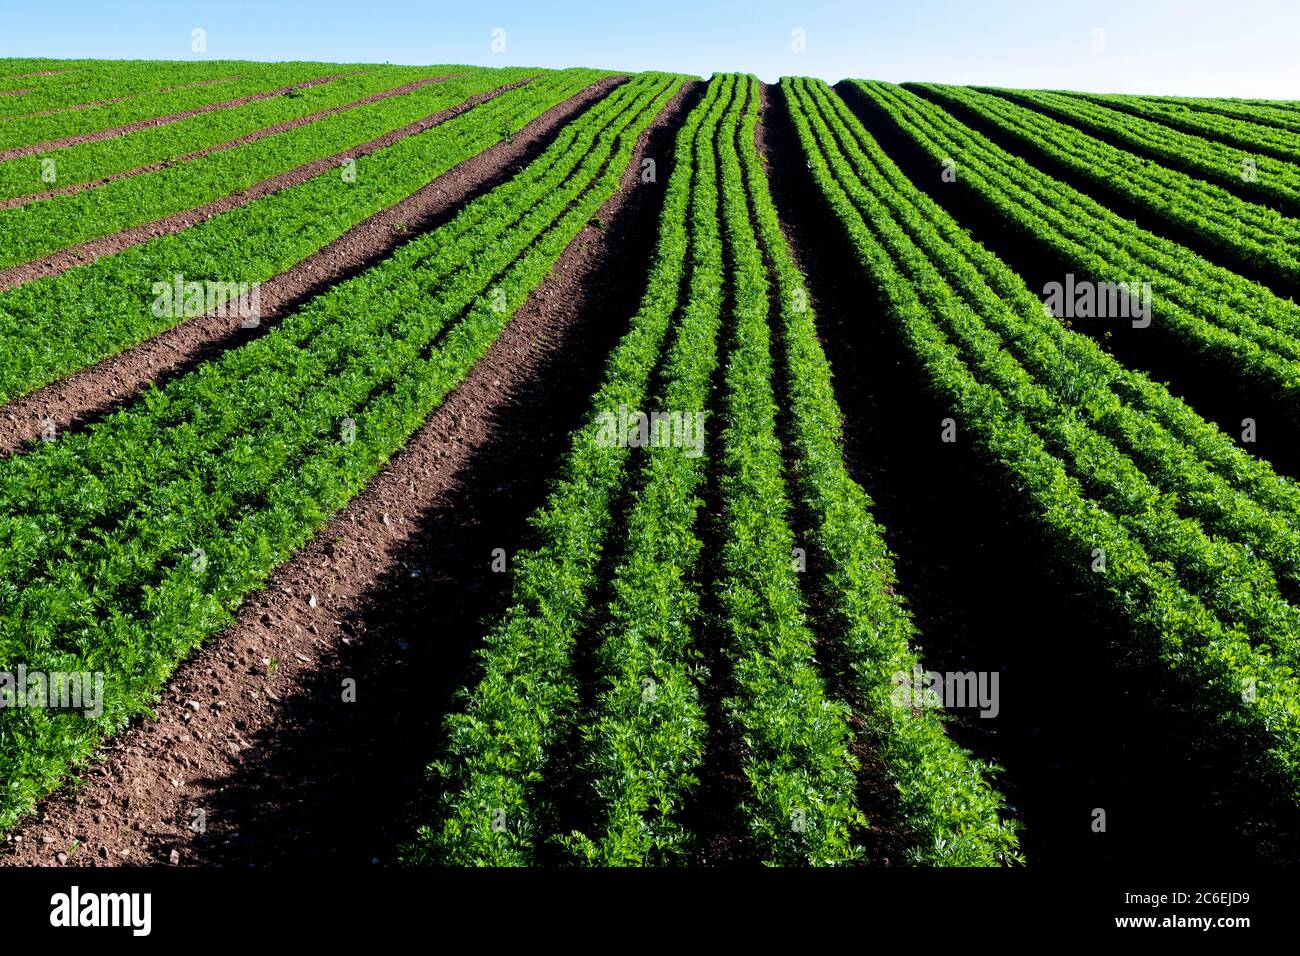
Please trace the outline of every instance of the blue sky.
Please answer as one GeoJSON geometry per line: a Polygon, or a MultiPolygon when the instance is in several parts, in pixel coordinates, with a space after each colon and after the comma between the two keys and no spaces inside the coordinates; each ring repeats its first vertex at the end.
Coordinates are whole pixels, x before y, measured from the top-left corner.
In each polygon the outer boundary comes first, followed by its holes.
{"type": "Polygon", "coordinates": [[[113,3],[108,0],[0,0],[0,55],[170,59],[306,59],[331,61],[552,66],[585,65],[629,70],[668,69],[704,75],[720,69],[754,72],[767,81],[792,72],[837,80],[846,76],[1086,90],[1300,98],[1300,3],[1295,0],[1090,0],[990,0],[984,3],[919,0],[880,2],[740,0],[651,0],[647,3],[577,0],[464,0],[317,0],[313,2],[149,0],[113,3]],[[191,30],[206,30],[207,52],[191,52],[191,30]],[[505,51],[493,53],[492,32],[504,29],[505,51]],[[795,30],[802,30],[806,48],[794,51],[795,30]]]}

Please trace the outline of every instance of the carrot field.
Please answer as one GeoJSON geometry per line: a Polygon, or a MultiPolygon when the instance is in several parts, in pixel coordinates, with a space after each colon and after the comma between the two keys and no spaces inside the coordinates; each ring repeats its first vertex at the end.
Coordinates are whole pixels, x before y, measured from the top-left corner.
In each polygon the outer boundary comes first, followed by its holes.
{"type": "Polygon", "coordinates": [[[1300,109],[1296,101],[1135,95],[813,77],[438,65],[0,59],[0,864],[902,867],[1294,862],[1300,837],[1300,109]]]}

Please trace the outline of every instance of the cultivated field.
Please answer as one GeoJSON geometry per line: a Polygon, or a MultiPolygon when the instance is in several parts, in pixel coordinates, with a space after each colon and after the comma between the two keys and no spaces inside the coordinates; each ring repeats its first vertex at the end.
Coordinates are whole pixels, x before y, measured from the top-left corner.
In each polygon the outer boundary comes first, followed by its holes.
{"type": "Polygon", "coordinates": [[[987,865],[1293,861],[1300,839],[1300,102],[1147,97],[796,78],[443,66],[0,60],[0,864],[987,865]]]}

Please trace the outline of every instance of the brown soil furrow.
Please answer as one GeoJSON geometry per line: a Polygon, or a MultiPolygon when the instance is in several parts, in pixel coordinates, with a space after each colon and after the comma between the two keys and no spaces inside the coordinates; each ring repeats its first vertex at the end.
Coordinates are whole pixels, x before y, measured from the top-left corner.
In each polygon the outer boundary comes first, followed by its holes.
{"type": "Polygon", "coordinates": [[[61,274],[69,269],[121,251],[160,236],[178,233],[191,226],[275,192],[301,183],[338,166],[347,160],[362,157],[440,124],[488,100],[528,82],[531,77],[470,97],[458,104],[428,116],[362,144],[289,170],[210,203],[65,249],[42,258],[0,270],[0,292],[40,279],[61,274]]]}
{"type": "Polygon", "coordinates": [[[644,290],[644,273],[624,266],[650,257],[677,124],[702,84],[689,84],[642,136],[617,193],[598,213],[604,228],[585,227],[487,354],[381,474],[239,610],[237,620],[178,670],[162,695],[157,721],[137,724],[113,740],[79,787],[47,798],[37,818],[0,844],[0,865],[52,864],[77,839],[76,865],[182,863],[389,862],[425,813],[419,803],[421,770],[432,752],[452,689],[463,683],[481,633],[480,617],[501,601],[509,576],[490,572],[493,547],[514,551],[526,539],[526,517],[541,498],[612,346],[644,290]],[[649,154],[659,160],[659,183],[640,184],[641,158],[649,154]],[[342,702],[346,680],[355,680],[356,703],[342,702]]]}
{"type": "Polygon", "coordinates": [[[22,89],[4,90],[0,91],[0,96],[7,97],[12,97],[24,95],[31,93],[33,91],[27,87],[22,89]]]}
{"type": "MultiPolygon", "coordinates": [[[[304,81],[272,90],[194,108],[186,111],[137,121],[132,123],[36,144],[31,144],[0,151],[0,162],[83,144],[113,138],[149,128],[164,126],[199,115],[282,96],[294,89],[307,89],[340,79],[341,73],[304,81]]],[[[433,80],[418,81],[420,86],[433,80]]]]}
{"type": "Polygon", "coordinates": [[[506,142],[500,142],[443,174],[410,196],[367,219],[287,271],[262,284],[260,291],[261,323],[257,329],[242,329],[238,317],[213,314],[187,321],[136,346],[0,408],[0,455],[11,454],[39,436],[49,420],[61,431],[82,426],[137,396],[149,383],[159,384],[269,330],[304,302],[334,284],[373,265],[411,237],[439,226],[469,201],[505,181],[540,152],[572,117],[625,78],[612,76],[598,82],[539,116],[506,142]]]}
{"type": "Polygon", "coordinates": [[[433,83],[445,81],[445,77],[427,78],[373,94],[339,106],[323,109],[296,119],[264,127],[231,140],[211,145],[177,157],[144,165],[94,180],[34,194],[9,198],[0,202],[0,211],[8,210],[46,199],[75,194],[119,180],[158,171],[178,163],[188,162],[205,156],[239,147],[270,136],[290,131],[336,114],[410,92],[433,83]]]}

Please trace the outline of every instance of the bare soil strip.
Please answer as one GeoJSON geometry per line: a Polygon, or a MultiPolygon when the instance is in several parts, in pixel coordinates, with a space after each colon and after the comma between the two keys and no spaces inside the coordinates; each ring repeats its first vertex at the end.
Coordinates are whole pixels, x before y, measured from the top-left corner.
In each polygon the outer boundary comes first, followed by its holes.
{"type": "Polygon", "coordinates": [[[9,97],[14,97],[28,94],[32,92],[32,90],[28,88],[21,88],[23,89],[4,90],[0,92],[0,96],[9,97]]]}
{"type": "Polygon", "coordinates": [[[443,174],[412,195],[364,221],[301,262],[260,286],[261,324],[255,329],[241,329],[239,316],[212,314],[187,321],[126,351],[21,398],[0,409],[0,455],[16,452],[28,441],[37,439],[49,420],[61,431],[83,426],[137,396],[147,384],[167,381],[222,353],[264,334],[311,297],[376,263],[414,235],[431,230],[452,217],[466,203],[504,181],[543,150],[557,132],[579,112],[625,78],[613,77],[601,80],[539,116],[506,142],[501,142],[443,174]]]}
{"type": "Polygon", "coordinates": [[[597,214],[604,228],[586,227],[485,356],[382,474],[242,608],[237,620],[177,671],[157,707],[158,721],[137,724],[114,740],[80,785],[46,799],[35,820],[0,844],[0,864],[75,864],[390,862],[423,816],[421,774],[436,748],[441,720],[454,689],[463,683],[481,633],[480,618],[506,596],[509,575],[490,572],[493,547],[513,553],[527,538],[526,516],[538,505],[607,356],[644,289],[645,271],[627,266],[650,258],[676,127],[702,84],[689,84],[642,137],[617,194],[597,214]],[[640,184],[641,159],[648,154],[659,162],[658,184],[640,184]],[[356,703],[342,702],[346,680],[355,680],[356,703]]]}
{"type": "Polygon", "coordinates": [[[228,141],[211,145],[177,157],[140,166],[97,179],[35,194],[15,197],[0,201],[0,211],[16,208],[46,199],[75,194],[119,180],[158,171],[178,163],[188,162],[205,156],[239,147],[267,137],[299,128],[327,117],[393,97],[406,94],[434,83],[444,81],[446,77],[431,77],[363,97],[348,103],[325,109],[294,119],[262,128],[228,141]]]}
{"type": "Polygon", "coordinates": [[[124,250],[161,236],[174,234],[229,210],[243,206],[267,195],[304,182],[351,159],[362,157],[440,124],[496,96],[529,82],[527,78],[470,97],[459,104],[437,112],[365,143],[292,169],[210,203],[65,249],[45,257],[0,271],[0,292],[43,278],[61,274],[69,269],[124,250]]]}
{"type": "MultiPolygon", "coordinates": [[[[339,79],[341,73],[307,80],[287,86],[213,104],[209,104],[181,112],[137,121],[132,123],[46,142],[0,150],[0,162],[82,144],[110,139],[144,129],[164,126],[199,115],[235,107],[284,95],[295,88],[302,89],[314,87],[339,79]]],[[[430,78],[407,86],[412,89],[434,81],[430,78]]],[[[408,88],[399,88],[397,92],[406,92],[408,88]]]]}

